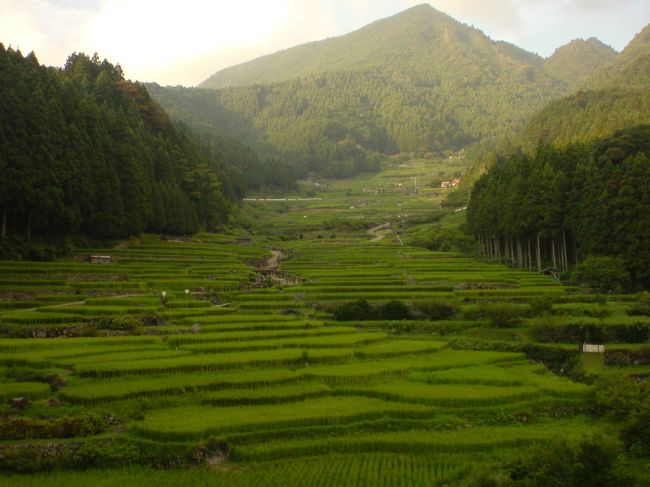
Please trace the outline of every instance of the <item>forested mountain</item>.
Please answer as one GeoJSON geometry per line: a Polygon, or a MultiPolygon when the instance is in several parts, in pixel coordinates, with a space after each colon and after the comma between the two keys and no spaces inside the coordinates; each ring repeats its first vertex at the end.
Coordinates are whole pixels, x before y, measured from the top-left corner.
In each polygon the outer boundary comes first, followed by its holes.
{"type": "Polygon", "coordinates": [[[227,87],[274,83],[326,73],[337,72],[387,70],[428,83],[448,77],[465,78],[466,82],[482,82],[475,78],[477,69],[484,68],[492,81],[503,75],[502,71],[506,66],[522,70],[525,78],[531,68],[534,72],[544,64],[542,58],[507,43],[492,41],[481,32],[457,21],[427,4],[422,4],[388,18],[377,21],[349,34],[298,46],[253,60],[218,72],[202,83],[199,87],[217,89],[227,87]],[[448,70],[468,72],[464,73],[444,73],[448,70]]]}
{"type": "Polygon", "coordinates": [[[545,67],[548,73],[556,78],[565,82],[570,88],[577,89],[585,80],[593,75],[593,73],[601,68],[608,62],[615,58],[617,54],[615,50],[595,38],[591,38],[586,40],[577,39],[557,49],[545,62],[545,67]]]}
{"type": "Polygon", "coordinates": [[[572,145],[559,149],[550,146],[540,147],[534,155],[515,155],[499,161],[475,184],[467,213],[468,227],[478,237],[481,253],[492,258],[505,260],[524,268],[537,269],[550,265],[565,270],[571,265],[590,256],[609,256],[622,259],[633,283],[647,288],[650,284],[650,150],[650,125],[623,130],[603,140],[587,144],[572,145]]]}
{"type": "Polygon", "coordinates": [[[592,78],[587,80],[585,84],[585,89],[603,90],[604,89],[617,88],[622,86],[633,89],[647,89],[650,84],[650,23],[642,31],[638,33],[622,52],[596,72],[592,78]]]}
{"type": "Polygon", "coordinates": [[[1,236],[43,237],[81,234],[102,238],[126,237],[146,230],[176,234],[195,232],[200,228],[213,229],[227,218],[230,201],[242,196],[244,189],[241,173],[225,155],[233,152],[230,144],[223,142],[205,150],[186,131],[174,127],[163,109],[151,99],[143,85],[125,80],[120,66],[81,54],[72,54],[62,70],[41,66],[33,52],[25,57],[18,51],[0,45],[0,196],[1,236]]]}
{"type": "Polygon", "coordinates": [[[462,24],[426,5],[421,5],[390,18],[381,20],[348,35],[286,50],[218,73],[203,84],[202,88],[231,86],[216,90],[149,87],[153,95],[171,114],[193,127],[241,137],[257,148],[293,161],[304,172],[312,171],[332,176],[345,176],[377,166],[378,155],[396,152],[456,150],[478,140],[519,130],[528,116],[565,92],[565,84],[546,73],[543,59],[507,43],[492,41],[480,31],[462,24]]]}
{"type": "Polygon", "coordinates": [[[584,142],[610,135],[616,130],[639,124],[650,123],[650,25],[643,29],[625,49],[584,82],[581,90],[572,95],[553,102],[536,114],[526,126],[519,137],[520,143],[530,150],[534,149],[539,143],[546,144],[563,145],[580,141],[584,142]]]}

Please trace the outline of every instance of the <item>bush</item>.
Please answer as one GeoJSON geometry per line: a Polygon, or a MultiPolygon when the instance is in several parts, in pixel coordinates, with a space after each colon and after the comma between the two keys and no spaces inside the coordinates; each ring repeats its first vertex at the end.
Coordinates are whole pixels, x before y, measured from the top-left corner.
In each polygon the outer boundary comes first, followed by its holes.
{"type": "Polygon", "coordinates": [[[540,296],[531,298],[528,302],[531,309],[531,314],[534,316],[540,316],[548,314],[552,311],[552,307],[554,303],[553,298],[549,296],[540,296]]]}
{"type": "Polygon", "coordinates": [[[400,301],[393,300],[386,303],[379,307],[379,314],[383,320],[407,320],[412,318],[412,315],[408,306],[400,301]]]}
{"type": "Polygon", "coordinates": [[[628,315],[635,316],[650,316],[650,293],[644,292],[639,295],[639,301],[627,311],[628,315]]]}
{"type": "Polygon", "coordinates": [[[511,327],[515,326],[521,322],[522,311],[520,306],[504,303],[481,303],[479,308],[483,317],[489,320],[493,327],[511,327]]]}
{"type": "Polygon", "coordinates": [[[650,364],[650,347],[648,348],[633,350],[607,350],[605,353],[605,364],[608,365],[619,366],[642,365],[646,365],[650,364]]]}
{"type": "Polygon", "coordinates": [[[333,311],[334,318],[339,321],[370,320],[374,319],[376,317],[376,313],[373,307],[364,299],[346,303],[337,307],[333,311]]]}
{"type": "Polygon", "coordinates": [[[439,299],[434,299],[430,300],[421,300],[413,302],[413,308],[429,320],[441,320],[450,318],[458,312],[459,308],[459,304],[455,301],[439,299]]]}
{"type": "Polygon", "coordinates": [[[507,352],[515,352],[524,353],[528,359],[544,364],[548,368],[555,373],[563,375],[572,375],[576,369],[580,359],[580,353],[576,350],[568,350],[561,348],[529,343],[519,343],[499,341],[489,341],[467,338],[454,338],[448,341],[452,349],[461,350],[492,351],[507,352]]]}
{"type": "Polygon", "coordinates": [[[630,343],[645,343],[650,337],[650,326],[645,323],[633,323],[635,324],[621,325],[615,325],[605,326],[605,334],[608,341],[630,343]]]}
{"type": "Polygon", "coordinates": [[[606,487],[616,485],[627,485],[628,480],[626,475],[617,468],[618,453],[616,445],[599,436],[585,438],[576,445],[570,445],[566,439],[555,439],[547,443],[539,443],[532,447],[528,455],[518,460],[511,465],[511,476],[513,480],[517,481],[517,485],[524,485],[532,487],[606,487]]]}
{"type": "Polygon", "coordinates": [[[106,430],[108,423],[95,413],[81,416],[66,416],[49,420],[15,416],[6,417],[1,420],[0,425],[0,439],[5,440],[14,440],[34,438],[68,438],[80,436],[88,436],[97,434],[106,430]]]}
{"type": "Polygon", "coordinates": [[[625,425],[621,431],[621,438],[627,450],[631,452],[633,455],[646,457],[650,456],[650,402],[646,401],[646,405],[641,410],[632,412],[629,417],[625,425]]]}
{"type": "Polygon", "coordinates": [[[620,436],[627,450],[638,456],[650,456],[650,382],[640,382],[630,377],[603,378],[596,383],[596,399],[597,413],[606,414],[618,420],[622,420],[626,423],[621,430],[620,436]]]}
{"type": "Polygon", "coordinates": [[[575,267],[572,273],[572,281],[579,285],[589,287],[603,293],[612,292],[616,293],[627,290],[631,287],[631,283],[629,273],[626,269],[625,262],[622,258],[599,256],[590,256],[575,267]]]}
{"type": "Polygon", "coordinates": [[[103,330],[122,331],[139,331],[141,326],[139,321],[131,317],[122,317],[120,318],[104,318],[97,320],[96,325],[97,329],[103,330]]]}

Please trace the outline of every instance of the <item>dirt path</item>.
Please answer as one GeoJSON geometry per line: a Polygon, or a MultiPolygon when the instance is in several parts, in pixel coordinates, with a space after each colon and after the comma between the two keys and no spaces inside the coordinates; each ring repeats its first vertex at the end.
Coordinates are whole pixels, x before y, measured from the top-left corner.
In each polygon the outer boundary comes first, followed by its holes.
{"type": "Polygon", "coordinates": [[[266,263],[266,267],[270,270],[276,270],[278,267],[282,258],[282,255],[281,251],[275,250],[271,250],[272,256],[267,259],[266,263]]]}
{"type": "Polygon", "coordinates": [[[385,238],[387,233],[389,233],[389,229],[391,225],[390,223],[384,223],[386,224],[379,225],[368,230],[367,234],[372,237],[371,242],[379,241],[385,238]]]}

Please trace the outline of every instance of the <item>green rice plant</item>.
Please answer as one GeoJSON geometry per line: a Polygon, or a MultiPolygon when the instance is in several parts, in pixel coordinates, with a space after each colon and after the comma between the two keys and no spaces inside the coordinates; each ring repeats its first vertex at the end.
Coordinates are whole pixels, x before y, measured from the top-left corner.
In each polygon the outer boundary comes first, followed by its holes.
{"type": "Polygon", "coordinates": [[[416,372],[409,375],[409,379],[432,384],[455,384],[482,385],[500,387],[511,387],[522,386],[528,384],[527,377],[533,372],[544,368],[538,365],[530,365],[526,362],[522,362],[522,366],[515,362],[499,365],[488,365],[474,366],[444,370],[432,372],[416,372]]]}
{"type": "Polygon", "coordinates": [[[355,354],[360,357],[387,357],[411,354],[427,353],[443,349],[447,346],[447,342],[441,342],[418,340],[395,339],[379,343],[366,345],[359,347],[355,350],[355,354]]]}
{"type": "Polygon", "coordinates": [[[0,382],[0,398],[3,402],[12,398],[24,396],[30,399],[36,399],[46,397],[51,393],[51,387],[47,384],[35,382],[0,382]]]}
{"type": "Polygon", "coordinates": [[[169,337],[168,341],[171,345],[176,346],[201,343],[210,343],[219,342],[219,343],[267,339],[272,340],[287,338],[310,337],[324,335],[339,335],[347,333],[351,334],[356,333],[356,329],[352,327],[323,327],[313,328],[305,327],[300,329],[278,330],[260,330],[197,334],[195,335],[179,335],[169,337]]]}
{"type": "Polygon", "coordinates": [[[146,415],[144,420],[133,425],[133,431],[148,437],[164,439],[199,438],[231,431],[268,430],[291,426],[329,424],[343,424],[369,418],[385,416],[402,417],[422,417],[430,414],[429,408],[420,405],[396,403],[373,398],[357,397],[324,397],[291,403],[234,407],[184,407],[156,410],[146,415]]]}
{"type": "Polygon", "coordinates": [[[389,382],[361,387],[356,387],[347,391],[351,394],[357,394],[391,400],[449,408],[476,407],[483,407],[535,399],[541,394],[536,387],[527,386],[496,387],[485,385],[450,384],[426,384],[397,379],[389,382]]]}
{"type": "Polygon", "coordinates": [[[16,311],[2,315],[2,320],[7,323],[22,324],[28,324],[32,325],[37,324],[56,324],[79,323],[88,319],[83,316],[51,311],[46,312],[37,310],[35,311],[16,311]]]}
{"type": "Polygon", "coordinates": [[[387,335],[382,333],[348,333],[337,335],[312,336],[300,338],[285,338],[274,340],[259,340],[218,343],[203,343],[191,345],[182,345],[180,349],[190,351],[194,353],[215,353],[235,351],[272,349],[277,348],[329,348],[352,347],[384,340],[387,335]]]}
{"type": "Polygon", "coordinates": [[[41,339],[29,338],[17,340],[15,339],[0,339],[0,351],[5,352],[13,351],[18,352],[22,352],[28,350],[55,350],[53,351],[83,349],[87,347],[122,347],[156,345],[162,344],[161,339],[157,337],[143,336],[130,336],[128,337],[119,337],[65,338],[45,338],[41,339]]]}
{"type": "Polygon", "coordinates": [[[278,367],[299,366],[307,364],[332,363],[340,363],[352,359],[352,351],[348,349],[315,349],[308,352],[298,349],[281,349],[279,350],[267,350],[251,352],[238,352],[209,355],[202,354],[173,357],[156,359],[144,360],[127,360],[114,363],[99,363],[91,365],[81,365],[75,369],[80,377],[107,377],[133,375],[145,375],[159,373],[189,373],[203,371],[216,371],[247,367],[278,367]]]}
{"type": "Polygon", "coordinates": [[[276,386],[298,380],[302,377],[302,372],[279,368],[271,369],[256,369],[230,370],[226,372],[218,372],[163,375],[165,376],[150,375],[143,377],[135,376],[103,378],[100,382],[96,379],[80,379],[76,378],[60,392],[61,397],[74,403],[89,404],[101,404],[108,401],[145,397],[157,397],[171,395],[180,395],[193,392],[208,391],[222,391],[230,389],[254,389],[260,387],[276,386]]]}
{"type": "Polygon", "coordinates": [[[361,455],[329,455],[321,457],[300,459],[270,463],[251,463],[244,469],[236,468],[213,469],[199,468],[157,469],[149,467],[133,466],[106,469],[75,471],[57,471],[25,475],[10,475],[3,477],[9,485],[17,487],[60,487],[90,485],[101,487],[137,487],[143,485],[167,485],[180,486],[199,485],[207,487],[254,487],[264,485],[281,485],[287,487],[319,487],[331,485],[342,487],[393,487],[401,485],[428,485],[437,486],[457,484],[469,472],[469,465],[458,459],[447,461],[425,455],[401,456],[382,453],[361,455]]]}
{"type": "Polygon", "coordinates": [[[322,383],[306,382],[276,386],[251,389],[237,389],[223,390],[216,392],[211,392],[204,395],[203,403],[215,406],[236,406],[262,404],[274,404],[289,403],[317,397],[321,397],[331,394],[331,388],[322,383]]]}
{"type": "Polygon", "coordinates": [[[523,360],[525,355],[517,353],[489,352],[463,352],[452,350],[443,350],[439,352],[412,356],[408,355],[400,356],[383,360],[369,360],[353,362],[347,364],[323,366],[307,370],[306,376],[320,379],[330,383],[339,383],[346,384],[363,383],[372,378],[381,378],[393,375],[405,375],[413,371],[421,371],[444,370],[471,366],[479,364],[503,363],[523,360]]]}
{"type": "Polygon", "coordinates": [[[436,431],[426,430],[418,430],[343,436],[328,438],[282,441],[273,441],[239,447],[233,452],[233,456],[239,461],[264,461],[320,455],[336,454],[361,454],[373,452],[387,452],[412,455],[423,454],[448,454],[455,453],[467,456],[480,452],[487,452],[501,449],[526,446],[534,442],[553,439],[559,432],[575,442],[586,434],[595,432],[598,428],[576,421],[566,421],[522,426],[477,427],[436,431]]]}

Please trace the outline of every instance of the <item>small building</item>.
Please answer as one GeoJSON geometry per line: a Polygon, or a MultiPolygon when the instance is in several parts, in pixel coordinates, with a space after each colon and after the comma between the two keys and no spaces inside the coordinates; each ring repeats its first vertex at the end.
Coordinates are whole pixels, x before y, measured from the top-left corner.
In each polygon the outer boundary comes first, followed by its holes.
{"type": "Polygon", "coordinates": [[[100,255],[94,254],[96,255],[89,255],[89,262],[95,264],[110,264],[114,263],[114,260],[112,256],[106,255],[100,255]]]}
{"type": "Polygon", "coordinates": [[[457,188],[460,184],[461,180],[459,178],[455,178],[455,179],[447,181],[442,181],[441,184],[441,188],[457,188]]]}
{"type": "Polygon", "coordinates": [[[582,345],[581,351],[584,353],[604,353],[605,349],[604,345],[598,344],[585,344],[587,343],[583,344],[582,345]]]}

